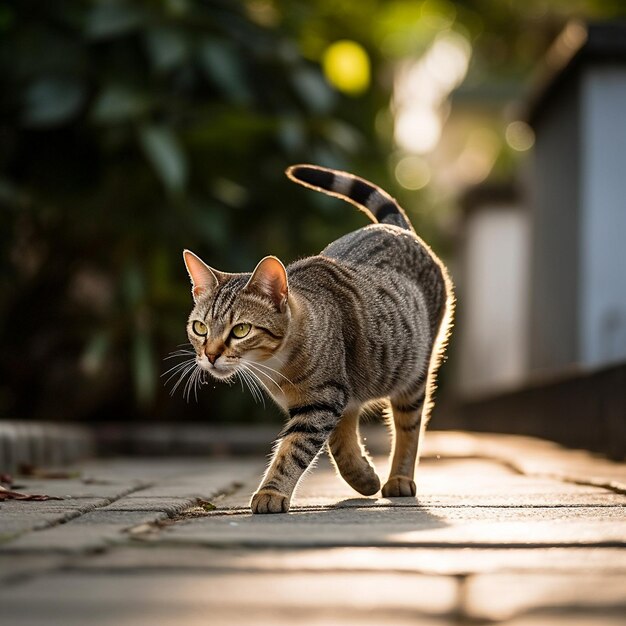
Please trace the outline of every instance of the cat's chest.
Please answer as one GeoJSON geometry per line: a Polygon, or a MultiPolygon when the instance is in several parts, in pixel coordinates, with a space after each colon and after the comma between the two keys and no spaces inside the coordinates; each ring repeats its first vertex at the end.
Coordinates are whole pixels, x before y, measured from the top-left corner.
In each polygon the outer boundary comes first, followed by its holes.
{"type": "Polygon", "coordinates": [[[294,386],[282,370],[284,369],[283,364],[283,359],[275,356],[257,366],[257,372],[262,372],[261,378],[273,400],[284,410],[287,411],[293,400],[294,386]]]}

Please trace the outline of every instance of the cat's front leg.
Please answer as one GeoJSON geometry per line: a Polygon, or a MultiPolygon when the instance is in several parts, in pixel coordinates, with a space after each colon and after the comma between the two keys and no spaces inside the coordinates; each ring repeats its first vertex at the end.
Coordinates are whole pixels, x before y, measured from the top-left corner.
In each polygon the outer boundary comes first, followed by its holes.
{"type": "Polygon", "coordinates": [[[343,407],[320,404],[293,408],[289,411],[292,418],[280,434],[279,443],[267,472],[258,490],[252,497],[251,508],[253,513],[283,513],[288,511],[292,495],[299,480],[321,449],[336,424],[343,407]]]}

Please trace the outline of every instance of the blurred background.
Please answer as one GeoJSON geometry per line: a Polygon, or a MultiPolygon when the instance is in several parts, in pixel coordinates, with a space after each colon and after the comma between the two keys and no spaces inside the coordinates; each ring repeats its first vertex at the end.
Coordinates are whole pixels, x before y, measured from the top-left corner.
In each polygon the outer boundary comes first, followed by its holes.
{"type": "Polygon", "coordinates": [[[626,360],[626,292],[615,235],[624,236],[624,136],[626,37],[620,25],[626,9],[622,0],[360,0],[222,0],[9,1],[0,4],[0,417],[14,419],[101,421],[271,422],[280,419],[277,409],[258,405],[239,389],[209,385],[190,403],[164,385],[165,357],[183,342],[192,298],[180,251],[190,247],[218,270],[250,271],[264,254],[276,254],[286,263],[312,253],[366,220],[350,206],[294,186],[282,174],[289,164],[307,162],[348,170],[376,182],[401,201],[419,232],[452,268],[459,295],[459,315],[448,364],[443,368],[437,426],[467,426],[470,403],[525,387],[539,376],[596,370],[626,360]],[[604,138],[614,147],[597,162],[581,154],[603,154],[604,138]]]}

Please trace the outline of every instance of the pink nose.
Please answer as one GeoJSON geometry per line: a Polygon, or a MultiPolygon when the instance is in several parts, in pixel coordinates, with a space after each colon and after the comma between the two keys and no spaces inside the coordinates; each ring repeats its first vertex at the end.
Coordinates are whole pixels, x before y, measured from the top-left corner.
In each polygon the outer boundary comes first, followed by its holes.
{"type": "Polygon", "coordinates": [[[217,353],[213,354],[207,354],[207,357],[211,364],[214,364],[215,362],[221,354],[222,353],[217,353]]]}

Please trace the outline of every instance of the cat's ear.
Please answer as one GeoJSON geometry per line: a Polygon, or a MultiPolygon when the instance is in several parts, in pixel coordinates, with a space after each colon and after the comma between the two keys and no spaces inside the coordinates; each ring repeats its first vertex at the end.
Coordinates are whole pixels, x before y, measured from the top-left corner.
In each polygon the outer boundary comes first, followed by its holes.
{"type": "Polygon", "coordinates": [[[200,296],[208,294],[218,286],[220,274],[211,268],[206,264],[195,254],[189,250],[183,250],[183,256],[184,262],[192,284],[192,292],[194,300],[197,300],[200,296]]]}
{"type": "Polygon", "coordinates": [[[278,309],[283,313],[286,309],[288,294],[288,284],[286,271],[284,266],[280,260],[273,256],[267,256],[259,262],[245,288],[247,290],[256,290],[269,297],[276,305],[278,309]]]}

